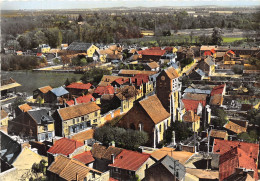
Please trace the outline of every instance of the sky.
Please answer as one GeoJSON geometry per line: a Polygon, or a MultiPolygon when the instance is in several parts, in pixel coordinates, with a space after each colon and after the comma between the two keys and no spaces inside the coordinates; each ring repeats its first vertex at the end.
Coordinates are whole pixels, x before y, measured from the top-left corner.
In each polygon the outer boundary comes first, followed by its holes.
{"type": "Polygon", "coordinates": [[[146,7],[173,6],[192,6],[215,5],[231,7],[230,6],[234,7],[257,6],[260,6],[260,0],[0,0],[2,10],[8,10],[31,9],[78,9],[99,8],[120,7],[124,6],[125,7],[137,7],[139,6],[146,7]]]}

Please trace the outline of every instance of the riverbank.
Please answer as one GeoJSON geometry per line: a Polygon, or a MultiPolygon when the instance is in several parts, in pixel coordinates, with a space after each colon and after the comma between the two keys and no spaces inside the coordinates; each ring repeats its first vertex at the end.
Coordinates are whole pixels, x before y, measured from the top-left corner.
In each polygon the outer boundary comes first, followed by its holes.
{"type": "Polygon", "coordinates": [[[79,80],[80,79],[82,75],[78,74],[70,73],[61,73],[47,72],[49,73],[43,72],[34,72],[30,70],[31,71],[1,71],[1,80],[6,79],[11,77],[18,82],[18,83],[22,85],[21,87],[17,87],[17,92],[25,92],[30,96],[32,95],[33,91],[34,90],[40,87],[47,86],[45,85],[49,85],[52,87],[58,87],[64,85],[65,82],[67,78],[79,80]]]}

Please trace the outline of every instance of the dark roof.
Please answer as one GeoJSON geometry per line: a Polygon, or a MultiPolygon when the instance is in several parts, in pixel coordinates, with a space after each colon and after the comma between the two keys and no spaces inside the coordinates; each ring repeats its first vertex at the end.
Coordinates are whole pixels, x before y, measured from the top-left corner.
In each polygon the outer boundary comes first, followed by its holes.
{"type": "Polygon", "coordinates": [[[87,51],[88,49],[92,44],[90,43],[78,42],[75,42],[71,43],[67,49],[67,50],[74,51],[87,51]]]}
{"type": "Polygon", "coordinates": [[[1,159],[6,162],[10,165],[14,162],[21,152],[22,150],[22,146],[17,142],[12,139],[7,135],[0,131],[1,143],[0,151],[1,159]]]}
{"type": "Polygon", "coordinates": [[[54,122],[54,119],[50,116],[48,115],[48,111],[45,109],[41,109],[39,110],[30,110],[27,112],[37,123],[38,124],[43,124],[49,122],[54,122]]]}
{"type": "Polygon", "coordinates": [[[184,178],[186,170],[184,166],[176,160],[168,155],[167,155],[164,157],[163,158],[153,165],[150,167],[153,167],[159,164],[162,164],[172,175],[176,175],[175,173],[178,168],[178,171],[182,170],[180,171],[182,172],[178,172],[183,174],[179,175],[178,176],[178,180],[182,180],[184,178]],[[177,163],[177,164],[174,163],[178,162],[177,163]]]}

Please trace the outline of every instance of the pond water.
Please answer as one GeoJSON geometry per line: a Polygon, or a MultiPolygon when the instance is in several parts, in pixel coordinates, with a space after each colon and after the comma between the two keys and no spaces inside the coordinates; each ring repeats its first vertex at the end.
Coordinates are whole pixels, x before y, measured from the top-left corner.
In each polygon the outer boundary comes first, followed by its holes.
{"type": "Polygon", "coordinates": [[[11,77],[15,80],[20,84],[23,86],[17,87],[17,91],[20,92],[25,92],[29,95],[32,95],[33,90],[37,89],[37,88],[49,85],[54,88],[63,85],[68,77],[69,79],[74,78],[78,81],[82,75],[81,74],[67,73],[57,73],[43,72],[23,71],[1,71],[1,80],[10,78],[11,77]]]}

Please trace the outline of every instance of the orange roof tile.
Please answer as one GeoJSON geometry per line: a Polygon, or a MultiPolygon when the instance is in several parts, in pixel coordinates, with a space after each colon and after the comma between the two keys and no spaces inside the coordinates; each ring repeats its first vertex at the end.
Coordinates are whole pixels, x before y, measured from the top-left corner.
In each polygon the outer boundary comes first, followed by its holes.
{"type": "Polygon", "coordinates": [[[106,151],[106,147],[99,144],[95,143],[92,148],[91,152],[94,158],[96,158],[101,159],[103,155],[104,155],[106,151]]]}
{"type": "Polygon", "coordinates": [[[7,117],[8,115],[8,113],[4,110],[2,108],[1,113],[1,119],[3,119],[7,117]]]}
{"type": "Polygon", "coordinates": [[[82,163],[87,164],[88,164],[95,161],[95,160],[92,155],[91,152],[92,151],[86,151],[73,157],[75,159],[82,162],[82,163]]]}
{"type": "Polygon", "coordinates": [[[221,181],[227,178],[236,172],[236,168],[241,168],[250,169],[254,171],[254,177],[257,181],[258,179],[258,177],[257,166],[253,158],[246,154],[247,153],[238,147],[234,147],[236,148],[233,148],[221,155],[220,154],[219,163],[219,180],[221,181]]]}
{"type": "Polygon", "coordinates": [[[20,110],[23,110],[21,111],[26,112],[32,109],[31,105],[30,107],[26,102],[25,104],[23,104],[19,106],[18,106],[20,110]]]}
{"type": "Polygon", "coordinates": [[[223,130],[218,130],[212,129],[210,132],[210,137],[219,138],[223,139],[227,137],[228,135],[227,131],[223,130]]]}
{"type": "MultiPolygon", "coordinates": [[[[93,94],[89,94],[87,95],[81,96],[77,98],[76,99],[77,104],[87,103],[97,100],[91,95],[93,94]]],[[[74,100],[70,100],[66,102],[69,106],[74,105],[74,103],[75,105],[74,100]]]]}
{"type": "Polygon", "coordinates": [[[89,83],[85,84],[84,84],[80,82],[76,82],[72,83],[65,88],[81,89],[85,90],[90,89],[90,87],[93,85],[89,83]]]}
{"type": "Polygon", "coordinates": [[[58,109],[58,112],[61,117],[63,120],[67,120],[78,117],[89,114],[90,113],[95,112],[101,109],[95,102],[91,102],[89,103],[85,103],[69,107],[65,107],[65,108],[58,109]]]}
{"type": "Polygon", "coordinates": [[[52,87],[48,86],[43,86],[45,87],[38,88],[42,93],[46,93],[53,89],[52,87]]]}
{"type": "Polygon", "coordinates": [[[179,160],[180,163],[184,165],[189,158],[193,155],[193,153],[185,151],[175,151],[175,149],[174,148],[164,147],[155,151],[151,154],[151,157],[155,158],[157,161],[161,159],[165,156],[168,155],[175,159],[175,160],[179,160]]]}
{"type": "Polygon", "coordinates": [[[159,66],[159,64],[158,63],[153,61],[154,62],[148,63],[146,64],[152,69],[158,68],[159,66]]]}
{"type": "Polygon", "coordinates": [[[169,68],[168,68],[164,70],[167,75],[170,79],[174,79],[179,77],[178,72],[176,71],[177,70],[172,67],[171,67],[169,68]]]}
{"type": "Polygon", "coordinates": [[[232,141],[216,139],[215,138],[213,148],[213,152],[218,154],[222,154],[228,151],[233,148],[238,147],[244,151],[245,151],[247,155],[251,155],[256,161],[258,159],[259,149],[259,144],[250,143],[237,141],[232,141]]]}
{"type": "Polygon", "coordinates": [[[119,74],[128,75],[144,74],[146,74],[150,76],[151,75],[153,75],[157,73],[156,71],[149,71],[135,70],[131,70],[121,69],[119,73],[119,74]]]}
{"type": "Polygon", "coordinates": [[[138,54],[144,55],[157,56],[163,56],[166,52],[166,50],[156,49],[146,49],[144,50],[138,51],[138,54]]]}
{"type": "Polygon", "coordinates": [[[113,164],[109,164],[110,167],[114,167],[123,169],[128,170],[135,171],[139,169],[148,159],[150,156],[149,154],[141,153],[133,151],[128,150],[124,150],[118,155],[117,155],[115,159],[113,164]]]}
{"type": "Polygon", "coordinates": [[[109,85],[105,86],[99,86],[94,90],[94,94],[95,93],[99,95],[110,94],[114,94],[115,91],[113,86],[109,85]]]}
{"type": "Polygon", "coordinates": [[[194,114],[194,111],[190,110],[191,111],[187,111],[183,116],[183,121],[188,122],[195,122],[200,121],[200,116],[196,116],[198,115],[194,114]]]}
{"type": "Polygon", "coordinates": [[[247,131],[247,128],[239,125],[231,121],[230,121],[224,125],[224,129],[225,128],[237,134],[239,134],[247,131]]]}
{"type": "Polygon", "coordinates": [[[217,94],[222,94],[226,85],[225,84],[221,84],[221,85],[216,86],[212,89],[211,94],[211,96],[217,94]]]}
{"type": "Polygon", "coordinates": [[[210,101],[210,105],[218,105],[219,106],[223,104],[223,96],[220,94],[216,94],[212,96],[211,95],[210,101]]]}
{"type": "Polygon", "coordinates": [[[66,157],[62,155],[58,155],[55,159],[55,161],[49,166],[48,170],[53,173],[66,180],[76,180],[76,177],[78,177],[78,180],[83,181],[87,176],[90,171],[93,172],[100,174],[101,174],[101,172],[86,166],[82,163],[74,159],[66,157]]]}
{"type": "Polygon", "coordinates": [[[84,144],[78,141],[73,140],[71,139],[65,138],[61,138],[61,139],[56,141],[52,147],[48,150],[48,153],[55,154],[62,154],[67,156],[72,153],[79,147],[83,146],[84,144]]]}
{"type": "Polygon", "coordinates": [[[158,98],[157,95],[153,95],[146,98],[139,102],[139,103],[143,108],[145,111],[153,121],[156,124],[170,117],[170,115],[165,109],[158,98]]]}
{"type": "Polygon", "coordinates": [[[85,140],[92,139],[93,137],[94,131],[93,129],[89,129],[89,130],[84,131],[73,135],[71,138],[73,140],[80,141],[78,142],[84,143],[85,140]]]}

